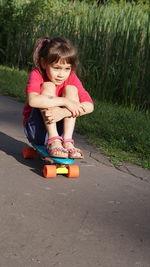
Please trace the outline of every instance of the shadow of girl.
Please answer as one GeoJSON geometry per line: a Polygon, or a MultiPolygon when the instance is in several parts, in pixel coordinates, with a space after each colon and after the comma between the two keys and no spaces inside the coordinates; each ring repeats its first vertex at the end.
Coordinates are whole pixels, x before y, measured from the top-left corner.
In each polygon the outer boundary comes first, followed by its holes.
{"type": "Polygon", "coordinates": [[[0,150],[4,152],[8,155],[13,157],[21,164],[23,164],[27,166],[35,173],[41,176],[42,174],[42,169],[43,163],[38,157],[38,160],[30,159],[24,159],[22,154],[23,148],[28,146],[27,143],[23,142],[12,137],[2,132],[0,132],[0,150]]]}

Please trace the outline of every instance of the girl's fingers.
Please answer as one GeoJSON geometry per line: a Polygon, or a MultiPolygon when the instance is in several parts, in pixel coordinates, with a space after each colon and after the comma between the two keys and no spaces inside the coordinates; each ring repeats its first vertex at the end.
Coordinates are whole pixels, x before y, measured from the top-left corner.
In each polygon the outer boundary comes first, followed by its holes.
{"type": "Polygon", "coordinates": [[[48,111],[49,112],[45,112],[45,116],[47,117],[52,116],[52,113],[48,111]]]}
{"type": "Polygon", "coordinates": [[[81,105],[80,108],[81,108],[83,112],[87,112],[86,111],[83,105],[81,105]]]}

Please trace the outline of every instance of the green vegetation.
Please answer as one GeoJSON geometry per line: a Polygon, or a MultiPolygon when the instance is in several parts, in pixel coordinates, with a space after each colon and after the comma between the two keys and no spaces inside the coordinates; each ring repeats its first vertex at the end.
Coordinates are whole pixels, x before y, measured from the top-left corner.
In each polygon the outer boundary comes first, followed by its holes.
{"type": "Polygon", "coordinates": [[[20,101],[23,102],[25,101],[26,94],[25,96],[25,88],[28,76],[27,72],[23,71],[19,71],[18,69],[11,68],[4,66],[0,66],[0,80],[1,84],[0,89],[0,94],[11,96],[16,98],[20,101]]]}
{"type": "MultiPolygon", "coordinates": [[[[91,144],[95,145],[99,150],[99,151],[109,156],[113,163],[117,164],[122,161],[125,161],[135,163],[145,168],[150,169],[150,115],[148,112],[144,113],[141,112],[132,108],[127,108],[102,102],[95,100],[95,109],[94,113],[88,115],[77,119],[77,130],[88,138],[91,144]]],[[[16,69],[12,69],[8,67],[0,66],[0,80],[1,82],[0,93],[5,95],[9,95],[17,98],[18,100],[25,101],[25,87],[27,80],[28,74],[24,71],[20,71],[16,69]]]]}
{"type": "Polygon", "coordinates": [[[144,114],[137,110],[126,108],[121,106],[100,102],[95,101],[95,109],[94,113],[88,115],[83,117],[79,118],[77,122],[78,131],[82,134],[87,136],[91,144],[95,145],[99,150],[101,152],[109,156],[111,160],[115,165],[121,162],[131,162],[146,168],[150,169],[150,113],[144,114]]]}
{"type": "Polygon", "coordinates": [[[30,69],[32,66],[32,57],[33,46],[36,38],[43,36],[63,36],[68,37],[79,47],[81,65],[79,73],[85,86],[90,91],[91,95],[100,101],[121,104],[130,107],[134,105],[142,110],[148,110],[150,107],[150,82],[148,70],[148,66],[150,66],[150,23],[149,6],[146,0],[144,5],[143,0],[130,3],[121,0],[105,1],[106,5],[97,5],[102,1],[56,0],[18,0],[1,0],[0,8],[0,16],[1,20],[0,27],[0,64],[16,67],[22,69],[30,69]]]}

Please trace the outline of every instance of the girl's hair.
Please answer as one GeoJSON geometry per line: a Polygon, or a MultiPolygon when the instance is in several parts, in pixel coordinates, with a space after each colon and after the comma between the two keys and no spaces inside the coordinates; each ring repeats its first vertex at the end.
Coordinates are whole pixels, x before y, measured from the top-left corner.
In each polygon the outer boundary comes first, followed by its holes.
{"type": "Polygon", "coordinates": [[[33,54],[33,61],[36,68],[42,73],[44,72],[41,65],[41,59],[43,58],[46,64],[49,64],[56,63],[60,60],[63,62],[68,62],[66,63],[71,64],[72,70],[76,70],[76,69],[78,62],[77,53],[77,49],[72,45],[71,41],[65,38],[59,37],[57,37],[52,39],[46,38],[41,38],[36,41],[35,48],[33,54]]]}

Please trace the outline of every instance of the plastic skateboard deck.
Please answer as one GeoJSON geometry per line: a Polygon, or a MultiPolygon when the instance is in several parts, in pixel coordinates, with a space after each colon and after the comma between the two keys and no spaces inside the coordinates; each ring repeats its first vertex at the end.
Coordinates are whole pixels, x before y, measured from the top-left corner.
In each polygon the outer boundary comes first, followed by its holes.
{"type": "Polygon", "coordinates": [[[38,153],[46,159],[44,160],[48,160],[48,158],[51,162],[51,160],[57,163],[66,165],[70,165],[75,161],[74,159],[64,158],[51,157],[46,150],[46,147],[45,146],[37,145],[34,144],[33,146],[38,153]]]}
{"type": "Polygon", "coordinates": [[[57,174],[61,174],[65,175],[70,178],[80,177],[79,176],[79,169],[78,165],[71,165],[74,163],[74,159],[64,158],[60,158],[52,157],[47,153],[46,148],[45,146],[38,145],[32,144],[32,147],[27,147],[23,149],[23,157],[27,159],[27,158],[29,159],[34,158],[36,154],[40,154],[42,158],[43,159],[51,164],[45,165],[44,164],[43,172],[43,176],[46,178],[55,178],[57,174]]]}

